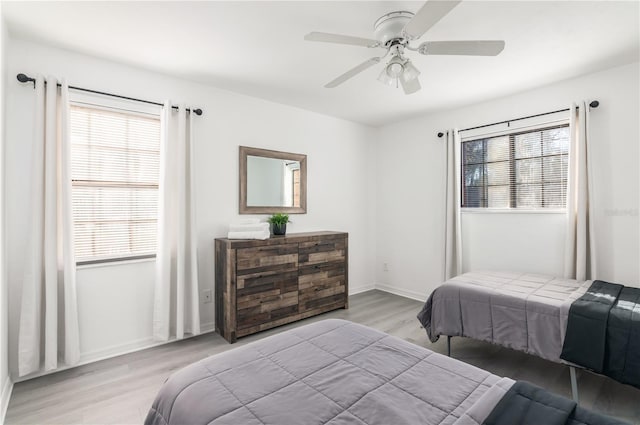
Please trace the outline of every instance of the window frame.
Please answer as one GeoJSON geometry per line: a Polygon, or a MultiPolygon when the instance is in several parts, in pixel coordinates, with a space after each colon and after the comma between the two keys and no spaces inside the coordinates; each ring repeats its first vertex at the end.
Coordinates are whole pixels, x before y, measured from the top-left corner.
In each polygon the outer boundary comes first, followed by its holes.
{"type": "MultiPolygon", "coordinates": [[[[69,115],[73,106],[118,113],[157,119],[160,124],[160,131],[162,128],[162,108],[159,106],[143,104],[138,102],[113,98],[95,94],[75,92],[70,92],[69,101],[69,115]]],[[[104,266],[145,261],[155,261],[157,254],[157,240],[156,242],[156,252],[146,254],[124,255],[96,256],[92,259],[80,260],[75,260],[76,267],[104,266]]],[[[71,175],[70,186],[72,195],[73,193],[75,179],[71,175]]],[[[161,134],[159,137],[158,153],[161,154],[161,134]]],[[[72,220],[75,234],[75,217],[72,209],[72,220]]],[[[160,175],[158,175],[158,181],[156,190],[160,191],[160,175]]],[[[74,260],[76,250],[74,238],[74,260]]],[[[156,222],[159,217],[159,210],[156,215],[156,222]]],[[[70,153],[73,148],[70,145],[70,153]]],[[[141,186],[149,184],[141,184],[141,186]]]]}
{"type": "MultiPolygon", "coordinates": [[[[459,184],[458,186],[459,194],[458,206],[461,213],[477,213],[484,214],[488,213],[527,214],[566,214],[566,202],[564,207],[514,207],[516,202],[517,184],[514,180],[516,175],[515,171],[517,158],[515,158],[515,137],[524,134],[560,128],[570,128],[570,122],[568,118],[555,120],[514,128],[509,127],[504,130],[486,133],[480,133],[465,137],[460,139],[459,148],[459,156],[457,160],[459,184]],[[464,153],[463,146],[465,142],[501,137],[509,137],[509,190],[510,194],[509,199],[510,206],[502,208],[498,207],[468,207],[464,206],[465,194],[465,188],[464,163],[464,153]]],[[[568,191],[569,175],[569,163],[567,169],[567,175],[561,181],[565,183],[568,191]]],[[[530,158],[543,158],[552,156],[565,155],[561,154],[546,155],[542,154],[543,150],[541,144],[541,155],[530,158]]],[[[542,168],[541,179],[542,193],[544,193],[544,168],[542,168]]],[[[570,164],[571,146],[569,145],[566,155],[570,164]]],[[[486,191],[490,185],[485,183],[482,187],[486,191]]],[[[496,162],[486,162],[472,163],[477,165],[496,162]]],[[[541,203],[544,204],[544,197],[542,197],[541,203]]]]}

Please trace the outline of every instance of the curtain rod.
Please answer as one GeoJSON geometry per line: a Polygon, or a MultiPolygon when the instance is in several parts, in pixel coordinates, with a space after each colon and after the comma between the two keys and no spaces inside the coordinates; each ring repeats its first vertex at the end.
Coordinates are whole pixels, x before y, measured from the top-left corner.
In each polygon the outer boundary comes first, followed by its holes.
{"type": "MultiPolygon", "coordinates": [[[[129,97],[95,90],[82,88],[73,86],[69,86],[69,89],[72,89],[96,94],[140,102],[150,104],[161,106],[165,106],[161,103],[129,97]]],[[[17,80],[22,83],[30,82],[34,82],[34,89],[36,81],[35,78],[30,77],[22,73],[17,75],[17,80]]],[[[194,113],[199,116],[203,113],[202,109],[193,109],[194,113]]],[[[178,109],[178,106],[172,106],[173,109],[178,109]]],[[[192,112],[188,107],[185,111],[192,112]]],[[[62,85],[58,83],[57,86],[59,87],[62,85]]]]}
{"type": "MultiPolygon", "coordinates": [[[[499,122],[472,127],[459,130],[459,132],[472,130],[501,124],[510,123],[510,122],[532,118],[542,116],[553,114],[561,112],[565,112],[570,110],[570,108],[566,108],[564,109],[543,113],[512,119],[499,122]]],[[[596,109],[599,105],[599,101],[595,100],[590,102],[589,106],[596,109]]],[[[440,139],[445,134],[442,132],[438,132],[437,135],[440,139]]]]}

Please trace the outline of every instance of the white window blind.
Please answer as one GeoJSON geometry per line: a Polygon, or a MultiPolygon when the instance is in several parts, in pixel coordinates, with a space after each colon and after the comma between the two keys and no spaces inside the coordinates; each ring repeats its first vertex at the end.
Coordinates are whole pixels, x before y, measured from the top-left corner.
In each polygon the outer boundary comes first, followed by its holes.
{"type": "Polygon", "coordinates": [[[160,148],[160,118],[156,116],[72,104],[70,118],[71,130],[72,206],[74,223],[75,253],[77,263],[97,262],[155,255],[156,245],[160,148]]]}
{"type": "Polygon", "coordinates": [[[569,137],[569,127],[567,123],[559,126],[518,132],[492,137],[469,140],[462,142],[462,176],[461,207],[466,208],[480,208],[561,209],[566,207],[566,197],[569,137]]]}

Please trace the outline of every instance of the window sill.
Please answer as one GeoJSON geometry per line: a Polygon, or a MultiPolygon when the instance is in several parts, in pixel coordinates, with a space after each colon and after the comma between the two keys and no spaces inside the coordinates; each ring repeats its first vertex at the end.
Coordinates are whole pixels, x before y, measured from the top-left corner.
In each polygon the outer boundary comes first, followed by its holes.
{"type": "Polygon", "coordinates": [[[464,214],[566,214],[566,209],[517,209],[495,208],[461,208],[460,212],[464,214]]]}
{"type": "Polygon", "coordinates": [[[76,264],[76,270],[107,267],[120,266],[139,263],[151,262],[155,262],[156,258],[155,256],[153,257],[144,258],[126,259],[115,259],[112,261],[108,261],[92,263],[80,264],[76,264]]]}

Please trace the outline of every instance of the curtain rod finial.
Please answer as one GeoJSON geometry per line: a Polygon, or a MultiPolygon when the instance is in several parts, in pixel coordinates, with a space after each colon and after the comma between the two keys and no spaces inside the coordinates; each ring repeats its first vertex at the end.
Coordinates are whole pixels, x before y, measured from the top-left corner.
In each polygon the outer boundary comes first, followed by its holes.
{"type": "Polygon", "coordinates": [[[442,132],[438,132],[437,135],[439,138],[443,137],[444,135],[444,133],[442,132]]]}
{"type": "Polygon", "coordinates": [[[27,76],[27,75],[23,73],[19,73],[16,77],[18,81],[22,83],[31,82],[35,82],[35,79],[27,76]]]}
{"type": "Polygon", "coordinates": [[[199,107],[198,109],[194,109],[193,111],[196,115],[200,116],[202,115],[202,111],[199,107]]]}
{"type": "Polygon", "coordinates": [[[591,102],[590,102],[589,106],[593,108],[597,108],[599,105],[599,101],[595,100],[591,102]]]}
{"type": "Polygon", "coordinates": [[[29,82],[33,82],[33,84],[34,90],[36,86],[36,82],[35,78],[30,77],[23,73],[19,73],[16,77],[19,82],[24,83],[29,82]]]}

